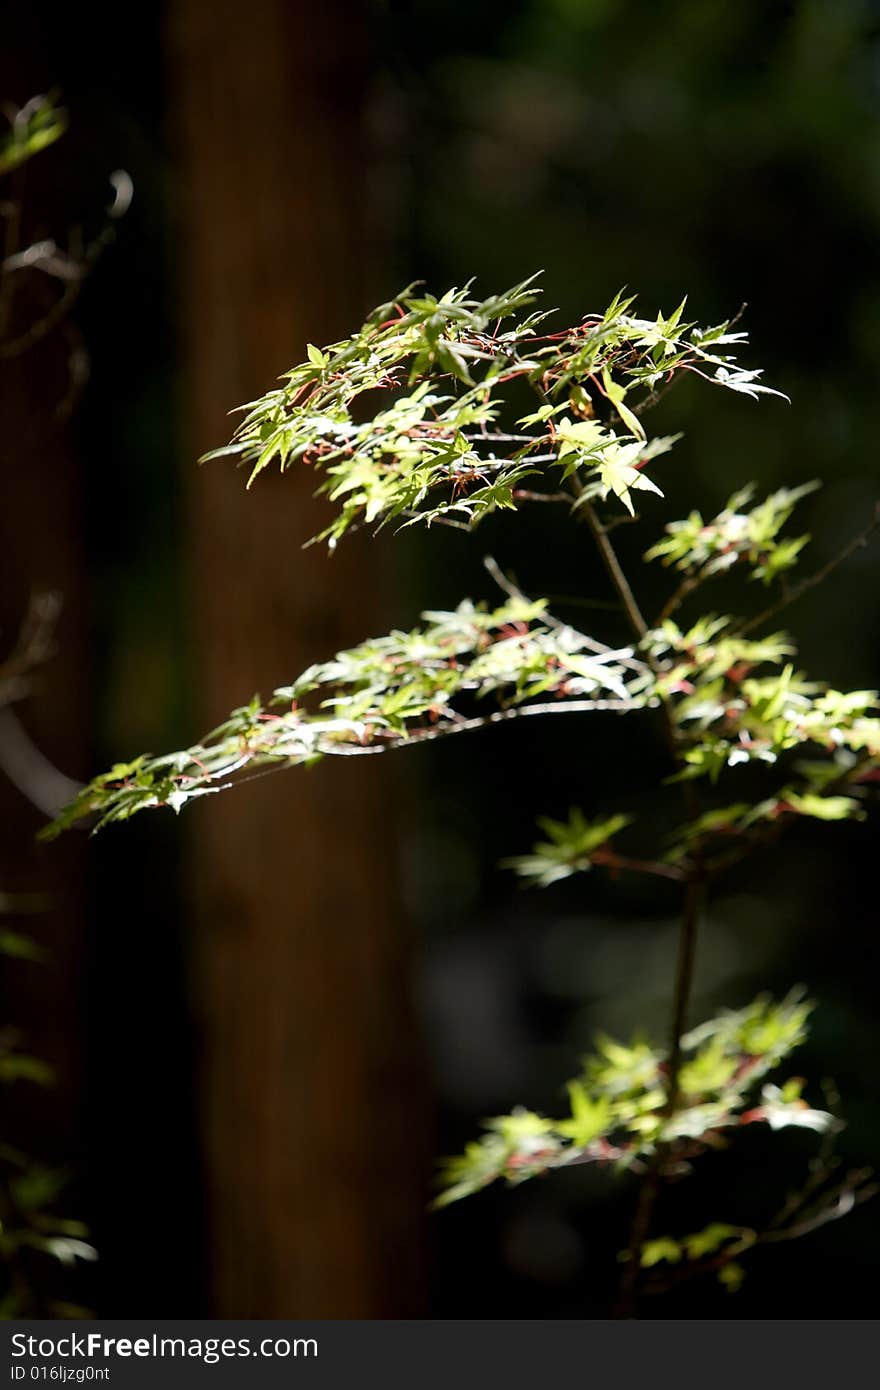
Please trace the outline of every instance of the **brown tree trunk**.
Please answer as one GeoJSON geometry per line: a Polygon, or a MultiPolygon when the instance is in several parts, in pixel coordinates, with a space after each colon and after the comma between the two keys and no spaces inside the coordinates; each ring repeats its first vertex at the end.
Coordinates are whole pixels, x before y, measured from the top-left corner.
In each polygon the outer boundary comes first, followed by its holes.
{"type": "MultiPolygon", "coordinates": [[[[405,948],[394,916],[382,768],[325,764],[315,772],[283,772],[201,803],[191,817],[198,947],[194,974],[203,1051],[202,1075],[215,1309],[220,1317],[396,1317],[418,1312],[420,1295],[421,1153],[412,1111],[418,1105],[407,1020],[405,948]]],[[[362,13],[358,4],[305,5],[281,0],[175,0],[169,34],[183,242],[180,288],[188,374],[183,387],[195,674],[199,723],[209,728],[235,706],[371,630],[377,609],[375,561],[359,546],[344,547],[331,562],[319,548],[301,549],[327,512],[311,498],[316,479],[306,470],[270,475],[246,495],[243,475],[226,461],[195,470],[192,456],[227,439],[230,408],[259,394],[303,354],[304,344],[344,334],[361,316],[361,186],[362,13]]]]}

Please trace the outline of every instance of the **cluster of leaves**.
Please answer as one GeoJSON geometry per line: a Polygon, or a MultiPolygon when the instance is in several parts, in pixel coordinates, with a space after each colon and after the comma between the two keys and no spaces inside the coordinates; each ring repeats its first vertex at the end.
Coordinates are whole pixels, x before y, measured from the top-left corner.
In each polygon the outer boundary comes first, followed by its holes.
{"type": "MultiPolygon", "coordinates": [[[[706,778],[716,784],[724,771],[752,763],[776,766],[785,755],[811,749],[815,756],[795,758],[783,781],[759,801],[740,801],[706,810],[678,829],[663,861],[686,866],[699,848],[701,853],[735,837],[746,842],[757,839],[779,821],[797,815],[827,822],[863,817],[863,794],[874,784],[880,752],[880,720],[877,716],[878,696],[874,691],[841,692],[809,680],[788,662],[795,650],[788,636],[779,632],[756,640],[737,634],[733,618],[708,616],[683,632],[671,619],[649,633],[637,654],[646,657],[646,674],[630,678],[631,709],[649,708],[662,699],[679,733],[683,768],[677,778],[706,778]]],[[[627,815],[590,819],[574,808],[565,823],[543,817],[538,823],[548,838],[535,844],[532,853],[505,862],[532,886],[545,887],[597,864],[662,872],[661,862],[626,859],[610,847],[610,839],[632,822],[627,815]]]]}
{"type": "Polygon", "coordinates": [[[627,815],[615,815],[608,818],[588,820],[581,809],[572,807],[567,821],[557,821],[549,817],[539,818],[538,824],[547,836],[547,840],[535,843],[531,855],[513,857],[504,862],[532,886],[546,887],[580,872],[589,871],[607,850],[612,838],[632,821],[627,815]]]}
{"type": "Polygon", "coordinates": [[[67,117],[63,109],[59,107],[53,97],[40,95],[33,98],[11,115],[9,132],[0,137],[0,176],[18,168],[59,139],[67,129],[67,117]]]}
{"type": "Polygon", "coordinates": [[[36,1164],[25,1155],[5,1145],[0,1145],[0,1265],[5,1274],[4,1287],[0,1299],[0,1320],[32,1315],[38,1309],[53,1317],[81,1317],[89,1315],[82,1309],[55,1298],[45,1300],[39,1290],[45,1281],[43,1276],[31,1271],[32,1261],[47,1258],[69,1268],[79,1261],[94,1261],[98,1254],[87,1239],[88,1231],[82,1222],[65,1218],[58,1214],[57,1207],[67,1183],[64,1173],[36,1164]]]}
{"type": "MultiPolygon", "coordinates": [[[[738,633],[733,618],[706,616],[684,631],[671,618],[648,633],[639,649],[612,649],[549,616],[546,603],[515,596],[496,610],[464,602],[452,613],[427,612],[421,627],[372,639],[304,672],[293,684],[277,689],[265,706],[256,697],[190,749],[117,765],[87,785],[47,832],[50,836],[85,818],[102,825],[163,804],[179,811],[189,800],[220,790],[267,766],[311,764],[326,755],[350,755],[387,749],[476,728],[516,715],[611,709],[626,713],[666,703],[682,739],[683,776],[717,781],[723,770],[755,762],[775,765],[782,755],[811,746],[817,757],[796,764],[789,779],[758,805],[734,803],[690,823],[668,858],[681,860],[698,838],[740,832],[790,813],[834,820],[862,813],[854,792],[880,756],[880,728],[874,691],[840,692],[807,680],[789,661],[795,649],[784,633],[754,639],[738,633]]],[[[575,810],[568,823],[541,822],[549,839],[536,846],[532,856],[511,862],[522,876],[545,886],[602,860],[607,841],[628,822],[626,816],[590,822],[575,810]]]]}
{"type": "MultiPolygon", "coordinates": [[[[676,371],[689,371],[751,396],[767,390],[756,372],[742,372],[719,348],[744,339],[725,323],[707,331],[682,321],[683,304],[669,317],[635,318],[632,299],[619,296],[606,312],[560,333],[539,333],[545,316],[527,310],[536,294],[528,280],[504,294],[476,300],[468,286],[436,298],[410,290],[376,310],[352,337],[325,349],[309,348],[308,360],[248,410],[232,444],[217,452],[239,454],[252,465],[252,478],[270,463],[320,463],[340,511],[329,532],[334,540],[361,517],[376,522],[416,510],[423,519],[464,509],[471,519],[499,503],[498,486],[513,491],[528,470],[551,465],[573,486],[572,508],[615,494],[630,510],[635,490],[655,487],[642,469],[670,440],[647,441],[637,412],[676,371]],[[508,436],[495,431],[504,388],[521,379],[538,392],[540,408],[517,421],[533,433],[508,436]],[[351,414],[356,401],[380,388],[391,392],[390,403],[362,424],[351,414]],[[435,507],[422,506],[440,482],[452,489],[435,507]],[[490,468],[492,498],[473,480],[490,468]],[[594,413],[601,400],[610,419],[603,423],[594,413]],[[494,455],[495,441],[516,447],[494,455]]],[[[310,763],[328,753],[364,752],[485,724],[452,704],[456,697],[498,696],[498,716],[550,694],[557,709],[591,708],[615,700],[627,711],[669,701],[688,740],[687,774],[716,776],[723,766],[777,754],[807,738],[822,745],[836,738],[841,725],[829,691],[802,708],[809,691],[788,666],[773,675],[751,676],[753,668],[790,654],[782,638],[747,643],[726,620],[708,620],[684,633],[669,621],[647,636],[642,653],[616,653],[546,616],[544,606],[514,599],[506,608],[482,614],[466,603],[453,615],[426,615],[427,628],[374,640],[310,671],[263,705],[255,698],[190,750],[118,765],[87,787],[55,825],[55,831],[86,817],[103,824],[157,805],[180,806],[268,765],[310,763]],[[318,710],[303,708],[302,698],[317,689],[325,696],[318,710]]],[[[783,568],[778,533],[800,493],[778,493],[742,517],[746,494],[739,494],[700,542],[673,529],[665,557],[692,570],[706,569],[729,546],[768,576],[783,568]]],[[[574,835],[536,853],[555,878],[592,862],[592,847],[574,835]]],[[[875,727],[851,706],[844,722],[847,747],[874,748],[875,727]]]]}
{"type": "Polygon", "coordinates": [[[339,505],[339,513],[320,536],[334,545],[346,531],[360,524],[458,519],[468,526],[497,508],[515,508],[524,480],[555,466],[563,482],[577,469],[585,475],[577,498],[617,496],[631,512],[633,490],[661,491],[642,471],[648,461],[671,446],[672,438],[647,439],[638,413],[675,373],[689,371],[728,388],[754,396],[770,390],[759,382],[760,372],[743,370],[725,349],[746,339],[725,323],[706,330],[682,321],[684,303],[671,315],[642,320],[632,313],[635,298],[618,296],[604,314],[557,333],[543,332],[548,315],[530,310],[538,295],[531,278],[503,294],[477,300],[468,285],[437,298],[408,287],[396,299],[377,308],[353,336],[322,349],[310,345],[307,360],[284,375],[281,386],[249,405],[231,443],[205,458],[234,454],[250,465],[250,481],[274,461],[283,470],[300,461],[321,468],[327,477],[319,490],[339,505]],[[510,409],[511,387],[519,381],[538,391],[541,407],[515,421],[518,432],[504,432],[502,414],[510,409]],[[359,423],[355,402],[375,391],[389,392],[388,403],[359,423]],[[609,417],[604,425],[594,416],[601,406],[609,417]]]}
{"type": "Polygon", "coordinates": [[[767,584],[794,565],[809,537],[805,535],[781,539],[780,534],[798,501],[818,487],[819,483],[810,483],[794,489],[782,488],[771,494],[760,503],[746,509],[755,496],[753,484],[742,488],[731,497],[723,511],[707,523],[696,509],[685,520],[671,522],[666,527],[666,537],[646,552],[645,559],[657,559],[685,574],[692,584],[725,571],[742,561],[751,569],[752,577],[767,584]]]}
{"type": "Polygon", "coordinates": [[[63,241],[47,235],[41,226],[39,238],[31,240],[27,233],[30,221],[23,195],[27,185],[23,167],[57,142],[67,129],[67,115],[51,94],[36,96],[17,111],[7,107],[8,133],[0,133],[0,177],[6,184],[0,204],[0,219],[3,223],[3,252],[0,258],[0,360],[21,356],[63,325],[68,351],[68,378],[65,392],[54,402],[57,414],[68,414],[84,379],[83,365],[88,356],[70,313],[92,268],[114,236],[113,223],[125,214],[131,202],[132,184],[126,171],[116,170],[109,179],[114,195],[101,227],[95,235],[85,240],[82,227],[68,233],[63,241]]]}
{"type": "MultiPolygon", "coordinates": [[[[562,502],[590,523],[635,638],[633,647],[614,649],[566,625],[499,576],[510,602],[492,610],[464,601],[453,613],[426,612],[421,627],[368,641],[308,670],[263,705],[256,697],[191,749],[118,765],[89,784],[46,833],[86,820],[97,827],[158,805],[174,808],[275,766],[310,765],[325,756],[373,753],[532,714],[660,709],[677,780],[715,782],[739,765],[775,768],[785,758],[784,778],[770,797],[702,810],[690,795],[691,818],[662,859],[625,859],[614,842],[630,817],[545,819],[533,854],[508,862],[525,880],[543,887],[598,865],[658,873],[694,886],[729,864],[717,843],[737,836],[735,857],[775,826],[797,815],[829,820],[859,815],[861,784],[877,777],[880,735],[875,692],[841,692],[809,680],[793,665],[794,647],[786,634],[749,635],[795,595],[785,582],[808,537],[782,534],[795,505],[814,485],[777,491],[759,504],[745,487],[708,523],[699,512],[667,526],[665,537],[646,554],[679,571],[679,584],[652,625],[644,619],[608,540],[609,527],[595,508],[613,498],[633,516],[637,493],[662,493],[646,467],[678,437],[647,438],[641,416],[675,377],[686,372],[755,398],[768,391],[757,372],[739,368],[729,350],[746,338],[726,323],[705,331],[683,320],[684,307],[653,320],[635,317],[632,299],[619,296],[603,315],[589,315],[573,328],[549,333],[530,280],[501,295],[475,299],[469,285],[436,298],[411,288],[375,311],[352,337],[309,354],[275,389],[248,406],[230,445],[206,457],[239,456],[253,480],[268,466],[310,465],[324,475],[319,489],[338,509],[321,537],[332,545],[358,526],[437,521],[470,527],[488,513],[533,499],[562,502]],[[782,602],[748,624],[710,614],[683,628],[672,616],[701,582],[736,566],[766,585],[781,578],[782,602]],[[523,485],[536,475],[552,480],[549,494],[523,485]],[[537,408],[521,415],[523,388],[537,396],[537,408]]],[[[763,997],[739,1013],[725,1013],[679,1039],[669,1054],[641,1040],[626,1046],[604,1038],[568,1087],[569,1113],[556,1120],[523,1108],[488,1121],[485,1134],[445,1167],[441,1206],[501,1179],[511,1184],[574,1163],[614,1164],[656,1174],[684,1165],[750,1123],[828,1131],[832,1117],[806,1103],[796,1078],[775,1086],[767,1076],[803,1038],[809,1007],[797,997],[775,1004],[763,997]]],[[[702,1232],[643,1245],[640,1264],[718,1261],[731,1288],[738,1279],[735,1256],[752,1238],[746,1230],[715,1223],[702,1232]]]]}
{"type": "MultiPolygon", "coordinates": [[[[778,1242],[800,1238],[852,1211],[856,1206],[875,1197],[880,1187],[869,1170],[841,1171],[840,1159],[834,1154],[834,1138],[841,1125],[836,1120],[827,1124],[818,1152],[811,1158],[805,1178],[800,1187],[790,1190],[780,1209],[760,1228],[713,1221],[702,1230],[681,1236],[662,1235],[642,1242],[636,1254],[641,1271],[657,1271],[646,1280],[644,1292],[661,1293],[681,1281],[713,1273],[729,1292],[737,1292],[746,1274],[741,1259],[752,1250],[778,1242]]],[[[775,1103],[787,1101],[786,1091],[794,1095],[797,1083],[790,1083],[786,1088],[767,1087],[775,1103]]],[[[624,1260],[632,1259],[634,1251],[626,1251],[620,1256],[624,1260]]]]}
{"type": "Polygon", "coordinates": [[[513,1186],[550,1170],[581,1163],[630,1165],[646,1159],[662,1144],[678,1159],[689,1161],[707,1148],[718,1148],[735,1128],[762,1121],[775,1130],[792,1125],[822,1132],[832,1123],[831,1114],[810,1107],[801,1095],[802,1082],[793,1078],[780,1087],[765,1079],[803,1040],[811,1005],[795,995],[777,1003],[763,996],[741,1011],[723,1013],[682,1038],[683,1059],[678,1078],[679,1102],[670,1114],[666,1081],[669,1054],[641,1039],[626,1045],[604,1037],[597,1039],[597,1053],[585,1059],[581,1075],[568,1084],[569,1113],[558,1121],[524,1108],[486,1122],[486,1133],[443,1167],[441,1206],[471,1195],[499,1178],[513,1186]]]}
{"type": "Polygon", "coordinates": [[[422,627],[370,640],[304,672],[293,684],[276,690],[265,708],[256,697],[190,750],[158,757],[144,756],[117,766],[87,785],[48,830],[50,836],[84,818],[96,818],[97,826],[127,818],[144,808],[167,804],[177,811],[190,799],[210,793],[267,765],[312,764],[323,756],[366,753],[472,728],[515,715],[595,708],[627,709],[636,699],[628,689],[630,649],[611,650],[566,626],[544,621],[546,604],[515,598],[493,611],[464,601],[454,612],[426,612],[422,627]],[[493,701],[493,712],[482,712],[487,700],[493,701]]]}
{"type": "Polygon", "coordinates": [[[661,1236],[644,1242],[640,1256],[641,1269],[650,1269],[662,1263],[675,1266],[685,1262],[717,1265],[717,1279],[730,1292],[737,1292],[745,1276],[739,1258],[755,1245],[760,1236],[754,1229],[720,1222],[712,1222],[702,1230],[681,1237],[661,1236]]]}
{"type": "Polygon", "coordinates": [[[682,740],[685,777],[717,780],[724,769],[755,763],[776,764],[785,753],[810,747],[818,756],[800,768],[803,785],[786,784],[772,800],[753,809],[753,820],[775,815],[786,809],[828,820],[859,812],[858,803],[849,798],[831,797],[835,788],[866,773],[880,755],[880,720],[875,713],[879,700],[875,691],[842,692],[810,680],[788,660],[796,650],[787,635],[778,632],[756,640],[739,633],[732,617],[704,616],[685,632],[670,619],[648,634],[644,649],[658,675],[654,694],[666,701],[682,740]]]}
{"type": "Polygon", "coordinates": [[[641,1262],[643,1268],[650,1268],[664,1261],[675,1265],[683,1259],[698,1260],[715,1253],[732,1240],[739,1244],[745,1238],[749,1244],[754,1241],[755,1233],[744,1228],[731,1226],[725,1223],[712,1223],[703,1230],[677,1238],[666,1236],[645,1242],[642,1249],[641,1262]]]}

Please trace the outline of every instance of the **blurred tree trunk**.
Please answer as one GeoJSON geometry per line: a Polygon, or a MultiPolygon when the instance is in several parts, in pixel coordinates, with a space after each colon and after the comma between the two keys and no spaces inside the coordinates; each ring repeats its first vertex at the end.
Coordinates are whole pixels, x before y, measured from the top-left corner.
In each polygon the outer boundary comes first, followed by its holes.
{"type": "MultiPolygon", "coordinates": [[[[405,951],[393,910],[381,767],[348,764],[277,774],[201,804],[192,819],[198,947],[194,974],[203,1052],[202,1078],[215,1312],[222,1317],[396,1317],[417,1313],[420,1299],[421,1155],[408,1021],[405,951]]],[[[355,544],[330,562],[321,550],[300,548],[327,513],[311,498],[316,479],[307,469],[270,476],[246,495],[243,474],[224,461],[196,470],[193,456],[229,437],[228,410],[262,392],[303,354],[304,343],[343,335],[363,315],[360,103],[363,90],[363,14],[350,2],[309,6],[284,0],[179,0],[171,8],[169,39],[183,234],[180,289],[185,340],[184,449],[198,720],[208,728],[259,688],[263,692],[371,630],[377,616],[375,560],[355,544]]]]}

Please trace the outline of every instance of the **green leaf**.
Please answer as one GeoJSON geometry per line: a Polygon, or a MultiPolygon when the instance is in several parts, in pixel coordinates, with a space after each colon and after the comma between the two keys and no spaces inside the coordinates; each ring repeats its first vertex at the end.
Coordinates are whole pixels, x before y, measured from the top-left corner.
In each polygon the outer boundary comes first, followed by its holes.
{"type": "Polygon", "coordinates": [[[601,461],[597,466],[599,484],[603,498],[610,492],[619,498],[630,514],[634,516],[634,507],[631,495],[633,491],[645,490],[663,496],[659,487],[636,466],[640,458],[640,445],[615,445],[606,449],[601,461]]]}
{"type": "Polygon", "coordinates": [[[646,439],[645,431],[639,419],[630,408],[625,405],[626,388],[613,381],[607,366],[603,371],[603,384],[607,397],[612,403],[628,431],[638,440],[644,443],[646,439]]]}
{"type": "Polygon", "coordinates": [[[595,1097],[590,1096],[582,1082],[576,1080],[567,1084],[571,1108],[571,1119],[559,1122],[556,1126],[557,1132],[571,1140],[576,1147],[586,1147],[606,1132],[611,1126],[613,1118],[611,1101],[606,1094],[595,1097]]]}
{"type": "Polygon", "coordinates": [[[676,1264],[681,1261],[683,1252],[678,1242],[670,1237],[659,1237],[645,1242],[641,1248],[640,1263],[642,1268],[650,1268],[662,1262],[676,1264]]]}
{"type": "Polygon", "coordinates": [[[745,1278],[745,1271],[742,1265],[736,1261],[731,1261],[721,1267],[718,1273],[718,1280],[727,1291],[732,1294],[739,1290],[745,1278]]]}
{"type": "Polygon", "coordinates": [[[539,825],[549,839],[534,844],[532,855],[513,857],[502,862],[507,867],[534,886],[545,887],[579,872],[588,871],[592,866],[593,856],[607,845],[614,835],[631,823],[631,818],[622,814],[590,821],[579,808],[572,808],[567,821],[557,821],[547,817],[539,819],[539,825]]]}
{"type": "Polygon", "coordinates": [[[742,1228],[715,1221],[699,1232],[683,1237],[683,1243],[688,1259],[697,1260],[714,1254],[730,1241],[742,1242],[755,1234],[742,1228]]]}
{"type": "Polygon", "coordinates": [[[687,1096],[704,1095],[722,1090],[734,1077],[738,1064],[738,1058],[727,1054],[723,1039],[716,1037],[703,1048],[699,1050],[682,1066],[680,1074],[680,1084],[682,1092],[687,1096]]]}
{"type": "Polygon", "coordinates": [[[51,1086],[54,1081],[54,1074],[51,1068],[39,1058],[16,1052],[0,1053],[0,1082],[7,1083],[25,1080],[41,1086],[51,1086]]]}
{"type": "Polygon", "coordinates": [[[787,789],[784,796],[784,802],[787,808],[799,814],[826,821],[836,821],[865,815],[855,798],[844,796],[823,796],[811,793],[797,793],[787,789]]]}
{"type": "Polygon", "coordinates": [[[510,1114],[496,1117],[486,1122],[489,1129],[498,1133],[510,1147],[515,1148],[524,1141],[529,1141],[537,1138],[542,1139],[552,1133],[552,1122],[530,1110],[519,1108],[510,1114]]]}
{"type": "Polygon", "coordinates": [[[27,960],[38,962],[44,960],[46,953],[33,939],[26,935],[5,927],[0,927],[0,954],[12,958],[27,960]]]}

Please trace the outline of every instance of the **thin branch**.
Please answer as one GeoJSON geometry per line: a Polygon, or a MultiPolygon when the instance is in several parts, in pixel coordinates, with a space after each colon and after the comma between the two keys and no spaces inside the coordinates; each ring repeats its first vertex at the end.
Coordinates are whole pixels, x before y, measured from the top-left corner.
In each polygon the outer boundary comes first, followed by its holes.
{"type": "Polygon", "coordinates": [[[572,505],[572,500],[569,494],[562,492],[548,494],[536,492],[524,489],[516,489],[513,494],[514,499],[546,504],[561,504],[572,505]]]}
{"type": "Polygon", "coordinates": [[[621,609],[619,602],[615,599],[588,598],[583,596],[548,593],[546,597],[548,602],[554,605],[563,605],[567,607],[576,607],[599,610],[607,612],[617,612],[621,609]]]}
{"type": "MultiPolygon", "coordinates": [[[[316,748],[318,755],[332,757],[349,757],[372,756],[454,735],[478,731],[497,724],[525,717],[610,712],[621,714],[645,708],[644,702],[613,699],[562,700],[495,710],[489,714],[421,728],[402,735],[391,735],[371,743],[338,743],[316,748]]],[[[275,773],[297,763],[296,757],[285,758],[283,754],[262,753],[269,765],[258,766],[246,776],[224,781],[218,779],[231,777],[239,769],[255,762],[258,755],[248,750],[232,763],[209,771],[207,776],[195,780],[216,783],[208,789],[216,793],[275,773]]],[[[89,822],[83,819],[82,828],[87,830],[89,822]]]]}
{"type": "Polygon", "coordinates": [[[54,817],[81,789],[81,784],[65,776],[44,755],[32,741],[10,706],[29,692],[32,674],[51,654],[54,629],[61,606],[59,595],[51,593],[33,594],[13,650],[0,666],[0,767],[12,783],[43,814],[54,817]]]}
{"type": "MultiPolygon", "coordinates": [[[[683,1055],[681,1038],[686,1029],[687,1011],[691,996],[704,888],[701,879],[686,877],[684,902],[679,934],[669,1060],[666,1079],[666,1098],[662,1114],[668,1119],[674,1114],[679,1098],[679,1081],[683,1055]]],[[[669,1146],[661,1142],[656,1147],[649,1163],[648,1170],[640,1186],[630,1231],[626,1261],[614,1313],[617,1318],[634,1317],[640,1290],[641,1252],[649,1233],[650,1225],[660,1188],[663,1166],[669,1146]]]]}
{"type": "Polygon", "coordinates": [[[685,576],[678,585],[659,612],[654,623],[655,628],[661,626],[681,605],[684,601],[701,583],[707,576],[698,573],[685,576]]]}
{"type": "MultiPolygon", "coordinates": [[[[643,640],[648,630],[648,626],[618,559],[617,554],[609,538],[607,529],[602,523],[591,502],[582,502],[580,512],[584,516],[596,542],[600,555],[617,593],[631,629],[638,641],[643,640]]],[[[575,478],[577,496],[583,496],[583,488],[575,478]]]]}
{"type": "MultiPolygon", "coordinates": [[[[505,574],[493,556],[486,554],[483,558],[483,565],[487,572],[502,591],[510,598],[528,603],[531,601],[520,588],[512,576],[505,574]]],[[[545,615],[545,621],[560,630],[566,626],[561,621],[551,616],[545,615]]]]}
{"type": "Polygon", "coordinates": [[[7,220],[3,258],[0,264],[0,358],[16,357],[34,346],[51,332],[68,314],[91,270],[102,253],[115,237],[114,223],[124,216],[132,202],[133,184],[125,170],[117,170],[109,177],[114,196],[106,211],[106,223],[92,240],[84,246],[77,228],[70,235],[72,249],[65,251],[52,239],[43,239],[19,250],[20,202],[13,202],[7,220]],[[21,271],[38,271],[63,285],[62,291],[41,316],[35,318],[23,332],[7,338],[14,283],[13,276],[21,271]]]}
{"type": "Polygon", "coordinates": [[[678,937],[678,946],[667,1079],[667,1095],[664,1111],[665,1118],[671,1118],[677,1107],[680,1095],[679,1081],[683,1056],[682,1039],[687,1027],[687,1013],[693,986],[697,943],[706,887],[700,873],[690,875],[686,882],[681,922],[678,937]]]}
{"type": "Polygon", "coordinates": [[[45,661],[51,652],[52,639],[61,605],[59,596],[51,591],[32,595],[14,647],[5,660],[0,665],[0,707],[12,703],[27,693],[31,673],[45,661]]]}
{"type": "Polygon", "coordinates": [[[52,238],[33,243],[20,251],[5,258],[0,265],[0,271],[4,274],[25,269],[37,269],[51,277],[64,281],[81,281],[84,273],[80,261],[61,249],[52,238]]]}
{"type": "MultiPolygon", "coordinates": [[[[556,630],[573,632],[586,648],[598,655],[612,656],[623,665],[642,674],[648,671],[648,666],[637,658],[631,648],[616,650],[604,643],[585,634],[578,629],[551,614],[544,612],[541,619],[549,626],[556,630]]],[[[502,591],[512,598],[528,603],[532,601],[520,588],[512,576],[505,574],[494,558],[488,555],[484,557],[484,567],[502,591]]]]}
{"type": "MultiPolygon", "coordinates": [[[[471,534],[474,528],[472,522],[462,522],[445,515],[437,515],[431,519],[431,524],[458,530],[471,534]]],[[[423,520],[424,514],[417,510],[406,509],[399,514],[408,520],[423,520]]],[[[353,534],[362,529],[363,523],[354,523],[348,530],[353,534]]],[[[381,528],[381,524],[372,533],[376,535],[381,528]]]]}
{"type": "MultiPolygon", "coordinates": [[[[677,369],[667,380],[662,387],[653,391],[638,404],[633,406],[633,412],[639,417],[648,410],[656,406],[682,377],[677,369]]],[[[747,307],[747,303],[743,302],[737,312],[728,322],[726,326],[729,331],[742,317],[747,307]]],[[[680,363],[679,368],[687,364],[680,363]]]]}
{"type": "MultiPolygon", "coordinates": [[[[880,1193],[880,1183],[871,1180],[873,1175],[870,1169],[851,1171],[821,1199],[801,1220],[780,1226],[776,1217],[764,1231],[756,1234],[751,1232],[710,1258],[691,1262],[644,1281],[641,1292],[648,1295],[662,1294],[686,1282],[718,1272],[751,1251],[767,1245],[799,1239],[851,1213],[855,1208],[872,1199],[880,1193]]],[[[802,1208],[801,1193],[793,1198],[795,1211],[802,1208]]],[[[792,1208],[790,1201],[783,1210],[792,1208]]]]}
{"type": "Polygon", "coordinates": [[[799,1238],[812,1233],[823,1226],[848,1214],[858,1205],[873,1198],[880,1192],[880,1184],[870,1180],[874,1177],[871,1169],[852,1171],[800,1220],[784,1227],[769,1229],[758,1237],[757,1244],[775,1243],[799,1238]]]}
{"type": "MultiPolygon", "coordinates": [[[[736,848],[705,860],[703,867],[707,881],[713,881],[732,868],[736,867],[757,851],[766,849],[776,842],[785,831],[795,826],[800,818],[793,813],[765,822],[747,835],[744,831],[742,841],[736,848]]],[[[823,795],[828,796],[838,794],[855,785],[866,770],[876,765],[877,759],[873,755],[867,754],[856,760],[851,767],[844,770],[824,787],[823,795]]]]}
{"type": "Polygon", "coordinates": [[[387,741],[363,745],[343,744],[319,750],[329,756],[357,756],[381,753],[393,748],[404,747],[457,734],[480,730],[502,722],[529,716],[548,716],[561,713],[580,714],[591,712],[606,712],[625,713],[645,708],[643,702],[618,699],[563,700],[512,707],[495,711],[488,715],[462,719],[456,722],[418,729],[407,734],[393,737],[387,741]]]}
{"type": "Polygon", "coordinates": [[[0,707],[0,767],[10,781],[31,804],[46,817],[53,818],[82,790],[83,784],[69,777],[58,769],[43,753],[32,740],[12,709],[0,707]]]}
{"type": "Polygon", "coordinates": [[[483,441],[511,443],[542,443],[546,436],[538,436],[530,434],[522,434],[482,431],[476,434],[463,430],[463,437],[470,442],[477,443],[483,441]]]}
{"type": "Polygon", "coordinates": [[[843,549],[819,570],[790,588],[783,598],[743,624],[738,631],[739,635],[744,635],[767,622],[826,579],[846,560],[857,551],[866,546],[880,526],[880,502],[877,502],[871,522],[861,532],[851,539],[843,549]]]}
{"type": "Polygon", "coordinates": [[[656,406],[683,377],[676,370],[660,388],[654,390],[640,402],[632,406],[633,414],[640,418],[645,413],[656,406]]]}
{"type": "Polygon", "coordinates": [[[81,280],[68,280],[62,293],[42,316],[34,320],[22,334],[0,343],[0,358],[10,358],[20,355],[34,346],[49,334],[56,325],[63,320],[72,307],[81,288],[81,280]]]}
{"type": "Polygon", "coordinates": [[[641,519],[640,514],[635,512],[631,515],[626,512],[622,512],[603,522],[606,534],[610,535],[615,530],[622,526],[637,524],[641,519]]]}
{"type": "Polygon", "coordinates": [[[660,861],[646,860],[624,856],[611,849],[595,851],[591,857],[592,863],[607,868],[612,875],[618,870],[647,874],[679,882],[685,881],[687,876],[686,871],[677,866],[660,861]]]}
{"type": "Polygon", "coordinates": [[[624,1267],[616,1300],[612,1310],[612,1316],[619,1319],[628,1319],[635,1315],[638,1299],[642,1249],[648,1237],[651,1219],[659,1190],[660,1173],[656,1148],[639,1185],[635,1209],[631,1223],[624,1267]]]}
{"type": "MultiPolygon", "coordinates": [[[[675,1111],[679,1097],[679,1079],[682,1061],[682,1035],[685,1031],[693,984],[700,920],[705,889],[700,851],[697,843],[691,870],[684,878],[685,890],[679,934],[664,1115],[669,1118],[675,1111]]],[[[625,1268],[615,1311],[618,1317],[634,1316],[638,1295],[639,1253],[649,1230],[668,1146],[662,1142],[657,1145],[640,1188],[630,1234],[629,1250],[630,1258],[625,1268]]],[[[640,643],[648,633],[648,626],[621,565],[607,531],[590,501],[583,501],[580,510],[589,525],[608,573],[634,635],[640,643]]],[[[669,753],[678,769],[682,766],[680,739],[669,702],[659,699],[669,753]]],[[[682,786],[688,820],[693,822],[700,814],[699,796],[691,782],[683,781],[682,786]]],[[[580,499],[585,493],[576,473],[572,478],[572,488],[580,499]]]]}

